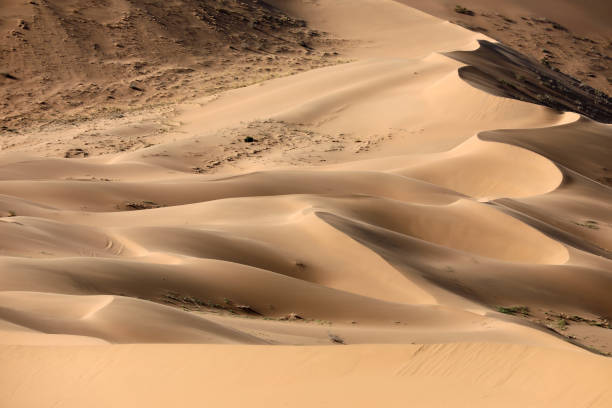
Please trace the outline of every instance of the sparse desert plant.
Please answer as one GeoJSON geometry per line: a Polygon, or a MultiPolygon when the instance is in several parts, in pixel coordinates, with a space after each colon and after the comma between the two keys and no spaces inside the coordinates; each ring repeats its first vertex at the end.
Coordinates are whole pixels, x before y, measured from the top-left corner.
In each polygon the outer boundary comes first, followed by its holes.
{"type": "MultiPolygon", "coordinates": [[[[585,318],[577,315],[570,315],[563,313],[546,312],[546,314],[557,319],[556,322],[558,327],[562,328],[571,323],[569,322],[581,323],[603,328],[611,329],[612,327],[609,322],[608,318],[601,317],[594,319],[585,318]]],[[[548,320],[553,320],[549,318],[548,320]]]]}
{"type": "Polygon", "coordinates": [[[17,215],[15,211],[13,210],[9,210],[8,213],[8,217],[15,217],[17,215]]]}
{"type": "Polygon", "coordinates": [[[559,318],[556,323],[558,328],[562,330],[566,330],[569,324],[567,320],[563,318],[559,318]]]}
{"type": "Polygon", "coordinates": [[[457,13],[466,15],[470,16],[474,16],[475,14],[473,11],[466,8],[460,5],[456,5],[454,11],[457,13]]]}
{"type": "Polygon", "coordinates": [[[252,143],[256,141],[255,140],[252,136],[248,136],[244,138],[244,142],[248,143],[252,143]]]}
{"type": "Polygon", "coordinates": [[[592,220],[588,220],[583,223],[577,222],[575,222],[573,223],[579,226],[595,230],[599,230],[600,228],[597,221],[592,220]]]}
{"type": "Polygon", "coordinates": [[[529,316],[530,312],[529,308],[525,306],[515,306],[505,307],[499,306],[498,308],[497,306],[497,311],[501,313],[515,315],[519,314],[525,316],[529,316]]]}
{"type": "Polygon", "coordinates": [[[144,200],[146,201],[139,201],[129,202],[125,204],[126,208],[134,210],[138,210],[153,209],[162,207],[163,206],[152,201],[148,201],[144,200]]]}

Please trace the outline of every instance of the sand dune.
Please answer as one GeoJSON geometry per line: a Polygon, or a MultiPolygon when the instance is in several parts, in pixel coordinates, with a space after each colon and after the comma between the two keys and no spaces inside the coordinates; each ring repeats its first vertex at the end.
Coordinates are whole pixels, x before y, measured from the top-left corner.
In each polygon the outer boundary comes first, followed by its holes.
{"type": "MultiPolygon", "coordinates": [[[[48,406],[69,407],[222,403],[226,405],[311,406],[461,406],[606,407],[612,404],[612,329],[612,210],[611,125],[515,99],[465,81],[460,75],[462,63],[442,53],[461,51],[473,61],[483,61],[478,40],[492,40],[391,0],[293,0],[250,3],[254,13],[270,13],[265,24],[283,20],[282,34],[293,41],[311,29],[320,46],[341,47],[343,61],[303,67],[303,72],[291,72],[294,58],[275,62],[287,76],[244,87],[240,76],[216,94],[172,100],[172,111],[140,105],[137,116],[98,119],[39,132],[21,129],[0,154],[0,403],[12,407],[48,406]]],[[[205,31],[215,46],[238,40],[227,33],[244,26],[233,20],[227,31],[205,31]]],[[[134,20],[140,24],[170,24],[171,12],[159,21],[144,18],[156,9],[148,2],[134,20]]],[[[133,6],[132,2],[115,2],[111,21],[133,6]]],[[[227,12],[237,19],[247,6],[232,2],[227,12]]],[[[248,58],[254,50],[244,48],[232,58],[248,58]]],[[[515,69],[502,60],[489,62],[493,66],[515,69]]],[[[151,65],[162,64],[169,47],[151,65]]],[[[585,103],[597,103],[586,92],[585,103]]],[[[229,68],[218,75],[234,76],[229,68]]]]}

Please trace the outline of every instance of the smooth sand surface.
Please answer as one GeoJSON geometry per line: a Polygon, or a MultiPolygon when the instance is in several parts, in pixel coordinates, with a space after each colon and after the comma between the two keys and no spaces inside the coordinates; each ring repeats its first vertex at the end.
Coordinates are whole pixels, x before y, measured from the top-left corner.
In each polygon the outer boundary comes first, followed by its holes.
{"type": "MultiPolygon", "coordinates": [[[[467,84],[457,74],[461,64],[439,52],[475,49],[484,37],[391,0],[270,1],[291,16],[345,43],[347,62],[190,100],[176,106],[170,125],[151,147],[64,159],[54,143],[43,140],[16,143],[0,154],[0,405],[8,407],[108,407],[224,404],[236,406],[610,407],[612,400],[612,334],[609,321],[612,316],[612,127],[570,114],[489,94],[467,84]]],[[[99,132],[117,132],[117,123],[95,122],[99,132]]],[[[66,128],[65,139],[83,124],[66,128]]]]}
{"type": "Polygon", "coordinates": [[[12,394],[5,400],[7,406],[47,406],[70,407],[85,403],[90,407],[131,406],[165,407],[170,405],[217,404],[230,407],[259,406],[331,407],[336,406],[370,407],[382,404],[391,407],[402,407],[407,405],[472,407],[476,404],[483,406],[514,407],[518,404],[528,407],[608,406],[612,401],[610,393],[593,393],[594,389],[605,389],[612,372],[609,364],[593,356],[522,346],[472,343],[472,344],[317,347],[286,346],[277,348],[180,345],[77,346],[56,348],[11,346],[0,351],[0,359],[11,358],[12,374],[0,373],[0,391],[4,393],[20,387],[22,377],[26,376],[37,388],[12,394]],[[41,367],[33,373],[32,364],[41,367]],[[550,396],[551,389],[555,389],[554,399],[550,396]]]}

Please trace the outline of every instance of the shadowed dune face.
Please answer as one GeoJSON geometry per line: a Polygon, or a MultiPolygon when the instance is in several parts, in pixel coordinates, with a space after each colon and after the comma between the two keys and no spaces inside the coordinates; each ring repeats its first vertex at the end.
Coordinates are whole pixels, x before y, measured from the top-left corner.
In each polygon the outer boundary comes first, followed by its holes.
{"type": "Polygon", "coordinates": [[[445,55],[470,65],[459,69],[460,77],[478,88],[494,94],[543,105],[561,111],[573,111],[581,114],[603,123],[612,123],[612,99],[604,93],[589,87],[574,79],[526,57],[508,47],[498,43],[493,43],[481,40],[479,50],[468,52],[452,52],[445,55]]]}
{"type": "MultiPolygon", "coordinates": [[[[215,46],[246,41],[276,27],[281,31],[268,45],[309,36],[320,47],[330,38],[341,41],[350,60],[241,88],[231,80],[214,98],[203,94],[177,105],[172,113],[147,110],[147,126],[158,119],[167,125],[150,146],[106,148],[96,135],[114,135],[126,144],[136,131],[121,118],[57,128],[52,140],[25,131],[0,153],[0,353],[17,374],[29,372],[25,364],[41,352],[41,377],[68,358],[52,346],[67,345],[79,356],[63,374],[70,383],[115,390],[125,373],[139,373],[146,355],[169,369],[149,372],[150,386],[169,383],[165,372],[186,373],[185,403],[193,403],[203,383],[213,388],[210,401],[234,380],[256,391],[263,387],[305,393],[304,384],[315,384],[322,394],[337,395],[318,381],[323,372],[345,373],[339,389],[384,388],[388,381],[403,390],[405,376],[414,388],[447,385],[472,402],[485,398],[482,389],[491,390],[490,406],[522,400],[527,407],[562,397],[561,406],[608,406],[610,361],[602,356],[612,352],[612,297],[611,125],[523,101],[490,85],[475,87],[465,81],[465,67],[447,52],[486,71],[512,76],[530,62],[490,42],[486,38],[391,0],[290,0],[215,3],[199,40],[210,34],[215,46]],[[72,378],[73,370],[106,362],[95,377],[72,378]],[[581,381],[558,373],[592,372],[594,381],[581,381]],[[99,353],[78,345],[124,344],[99,348],[99,353]],[[245,15],[262,17],[261,25],[239,19],[245,15]],[[253,347],[245,345],[325,346],[329,347],[253,347]],[[45,346],[30,355],[24,345],[45,346]],[[140,343],[175,343],[167,346],[140,343]]],[[[58,5],[43,3],[36,7],[78,11],[78,22],[97,18],[103,27],[128,12],[128,23],[163,25],[183,19],[192,3],[169,3],[166,8],[143,3],[133,15],[134,2],[99,2],[86,9],[76,0],[58,5]],[[100,8],[108,6],[114,10],[102,18],[100,8]]],[[[48,384],[35,398],[15,389],[23,383],[0,378],[0,401],[26,407],[39,397],[69,408],[83,401],[81,394],[67,401],[48,384]]],[[[589,92],[576,88],[588,112],[598,119],[607,112],[589,92]]],[[[217,58],[246,58],[252,50],[224,48],[217,58]]],[[[424,406],[445,406],[444,397],[430,396],[423,396],[424,406]]],[[[289,71],[299,60],[274,60],[289,71]]],[[[165,388],[150,406],[164,406],[165,388]]],[[[372,394],[350,406],[371,406],[372,394]]],[[[250,70],[265,69],[268,65],[252,60],[250,70]]],[[[305,47],[308,58],[323,50],[305,47]]],[[[219,67],[222,75],[234,76],[232,69],[219,67]]],[[[196,35],[196,26],[187,25],[185,33],[196,35]]],[[[311,406],[327,402],[313,397],[311,406]]]]}

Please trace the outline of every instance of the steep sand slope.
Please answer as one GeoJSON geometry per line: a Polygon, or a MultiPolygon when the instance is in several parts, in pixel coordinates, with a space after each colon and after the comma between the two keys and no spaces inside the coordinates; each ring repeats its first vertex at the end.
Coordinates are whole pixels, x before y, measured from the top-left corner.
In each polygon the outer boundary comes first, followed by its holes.
{"type": "Polygon", "coordinates": [[[609,406],[612,401],[612,361],[600,354],[611,353],[612,224],[609,168],[612,127],[565,113],[483,92],[459,78],[460,63],[438,53],[478,48],[479,35],[390,0],[297,0],[274,3],[282,12],[354,45],[344,52],[355,62],[318,69],[180,104],[161,144],[133,151],[85,158],[61,158],[46,140],[17,144],[0,156],[0,402],[8,406],[112,406],[212,403],[263,405],[422,406],[609,406]]]}

